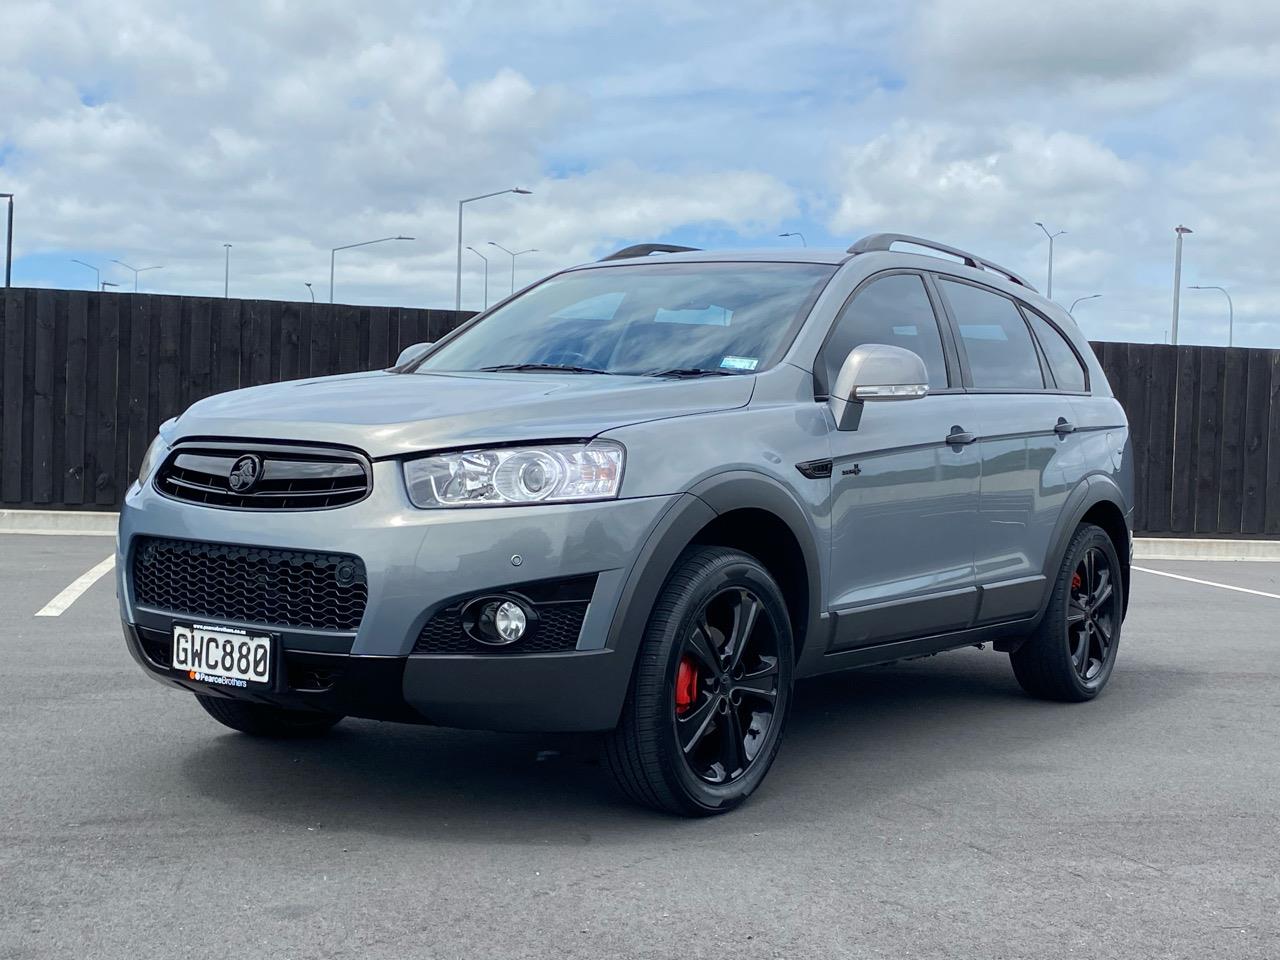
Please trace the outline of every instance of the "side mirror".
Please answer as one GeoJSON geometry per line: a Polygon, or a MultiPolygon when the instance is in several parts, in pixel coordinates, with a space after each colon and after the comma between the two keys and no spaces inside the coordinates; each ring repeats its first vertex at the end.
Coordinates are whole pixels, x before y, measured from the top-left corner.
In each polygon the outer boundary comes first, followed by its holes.
{"type": "Polygon", "coordinates": [[[919,355],[903,348],[882,344],[863,344],[853,349],[845,359],[830,391],[829,404],[839,430],[857,430],[863,406],[866,401],[894,401],[919,399],[928,393],[928,373],[924,362],[919,355]]]}
{"type": "Polygon", "coordinates": [[[402,350],[397,359],[394,368],[399,368],[419,359],[423,356],[434,346],[434,342],[421,342],[410,345],[402,350]]]}

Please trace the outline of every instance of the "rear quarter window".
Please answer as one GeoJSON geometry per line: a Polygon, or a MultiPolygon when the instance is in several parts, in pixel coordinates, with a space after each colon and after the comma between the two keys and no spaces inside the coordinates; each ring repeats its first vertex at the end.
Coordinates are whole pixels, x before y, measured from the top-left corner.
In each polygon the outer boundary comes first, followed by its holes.
{"type": "Polygon", "coordinates": [[[1024,310],[1049,364],[1050,370],[1060,391],[1084,392],[1087,388],[1087,377],[1086,372],[1078,356],[1063,334],[1043,317],[1031,310],[1024,310]]]}

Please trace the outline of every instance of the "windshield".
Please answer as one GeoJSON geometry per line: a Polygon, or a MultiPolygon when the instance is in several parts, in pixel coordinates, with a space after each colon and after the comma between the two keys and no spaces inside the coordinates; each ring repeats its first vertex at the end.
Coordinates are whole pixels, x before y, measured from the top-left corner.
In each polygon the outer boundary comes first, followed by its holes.
{"type": "Polygon", "coordinates": [[[417,369],[423,371],[467,371],[524,366],[572,367],[581,372],[640,374],[717,372],[750,374],[766,367],[837,268],[820,263],[715,263],[650,264],[579,270],[553,277],[490,314],[430,355],[417,369]]]}

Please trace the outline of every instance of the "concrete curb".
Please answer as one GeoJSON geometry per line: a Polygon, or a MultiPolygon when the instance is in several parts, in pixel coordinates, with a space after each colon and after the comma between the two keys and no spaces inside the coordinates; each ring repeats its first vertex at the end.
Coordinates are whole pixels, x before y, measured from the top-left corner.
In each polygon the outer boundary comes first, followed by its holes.
{"type": "Polygon", "coordinates": [[[1280,561],[1280,541],[1273,540],[1164,538],[1134,538],[1134,559],[1138,561],[1161,560],[1280,561]]]}
{"type": "Polygon", "coordinates": [[[26,510],[7,510],[0,510],[0,534],[103,536],[115,536],[120,515],[113,512],[26,510]]]}

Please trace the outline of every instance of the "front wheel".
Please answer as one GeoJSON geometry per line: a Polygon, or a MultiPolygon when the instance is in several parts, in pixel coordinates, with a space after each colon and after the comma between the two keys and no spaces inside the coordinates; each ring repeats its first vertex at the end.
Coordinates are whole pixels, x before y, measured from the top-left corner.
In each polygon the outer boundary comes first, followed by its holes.
{"type": "Polygon", "coordinates": [[[1119,643],[1124,607],[1124,583],[1116,549],[1107,533],[1093,524],[1081,524],[1070,542],[1056,580],[1047,609],[1036,632],[1010,655],[1016,678],[1025,691],[1034,696],[1058,701],[1079,702],[1094,698],[1105,685],[1113,669],[1119,643]]]}
{"type": "Polygon", "coordinates": [[[218,722],[234,730],[256,736],[270,738],[301,738],[317,736],[326,732],[341,720],[342,716],[299,710],[291,710],[219,697],[196,694],[196,699],[204,710],[218,722]]]}
{"type": "Polygon", "coordinates": [[[778,750],[791,699],[794,643],[784,597],[768,571],[750,555],[724,548],[699,546],[684,553],[656,601],[641,645],[630,690],[618,728],[608,738],[606,752],[611,770],[624,792],[637,802],[674,814],[701,816],[726,812],[740,805],[762,782],[778,750]]]}

